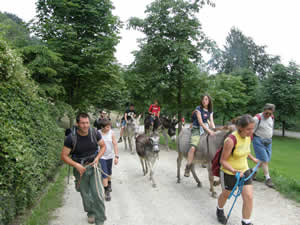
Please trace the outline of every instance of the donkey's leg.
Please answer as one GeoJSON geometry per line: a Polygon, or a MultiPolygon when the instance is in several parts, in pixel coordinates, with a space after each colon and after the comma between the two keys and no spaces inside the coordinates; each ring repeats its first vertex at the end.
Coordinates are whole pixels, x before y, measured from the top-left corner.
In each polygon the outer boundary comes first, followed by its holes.
{"type": "Polygon", "coordinates": [[[131,136],[128,136],[128,141],[129,149],[131,153],[133,152],[132,147],[132,141],[131,136]]]}
{"type": "Polygon", "coordinates": [[[128,149],[127,142],[127,137],[125,136],[123,136],[123,137],[125,148],[126,151],[128,149]]]}
{"type": "Polygon", "coordinates": [[[156,186],[156,184],[153,176],[154,174],[153,168],[154,166],[154,162],[149,161],[150,176],[150,180],[152,183],[152,187],[155,188],[156,186]]]}
{"type": "Polygon", "coordinates": [[[210,184],[210,191],[213,198],[216,198],[217,196],[217,194],[214,190],[214,178],[211,167],[212,167],[211,162],[208,162],[208,167],[207,165],[208,172],[208,176],[210,184]]]}
{"type": "Polygon", "coordinates": [[[168,136],[166,132],[166,129],[162,129],[162,131],[165,141],[167,149],[167,151],[169,151],[168,138],[168,136]]]}
{"type": "Polygon", "coordinates": [[[180,173],[181,165],[183,157],[183,154],[180,152],[178,152],[177,163],[177,183],[180,183],[181,181],[181,177],[180,173]]]}
{"type": "Polygon", "coordinates": [[[195,164],[192,164],[191,167],[191,171],[194,178],[197,183],[198,188],[199,187],[202,187],[202,184],[197,175],[195,171],[195,164]]]}
{"type": "Polygon", "coordinates": [[[141,163],[144,176],[146,175],[146,171],[144,165],[144,159],[143,159],[140,157],[139,156],[140,160],[141,163]]]}

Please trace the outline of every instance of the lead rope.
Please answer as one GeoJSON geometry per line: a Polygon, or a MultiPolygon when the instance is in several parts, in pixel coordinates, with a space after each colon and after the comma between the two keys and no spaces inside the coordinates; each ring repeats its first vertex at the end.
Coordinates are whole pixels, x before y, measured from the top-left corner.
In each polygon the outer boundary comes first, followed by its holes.
{"type": "Polygon", "coordinates": [[[94,167],[95,179],[96,186],[97,192],[99,199],[102,199],[100,200],[104,201],[104,197],[103,199],[104,193],[104,188],[101,182],[101,185],[100,183],[101,181],[101,173],[99,171],[98,165],[96,164],[92,167],[94,167]],[[100,190],[101,187],[101,190],[102,196],[99,191],[100,190]],[[97,179],[98,177],[98,181],[97,183],[97,179]],[[100,188],[99,187],[99,183],[100,185],[100,188]]]}
{"type": "Polygon", "coordinates": [[[234,206],[237,200],[237,199],[241,194],[243,189],[244,183],[250,179],[254,174],[257,170],[260,165],[260,161],[252,170],[251,174],[246,178],[244,176],[241,178],[240,179],[240,174],[238,171],[235,176],[237,181],[236,181],[235,185],[230,194],[228,198],[228,201],[233,195],[235,198],[235,199],[229,212],[227,216],[225,225],[226,225],[228,221],[234,206]],[[235,194],[235,192],[237,188],[237,192],[235,194]]]}

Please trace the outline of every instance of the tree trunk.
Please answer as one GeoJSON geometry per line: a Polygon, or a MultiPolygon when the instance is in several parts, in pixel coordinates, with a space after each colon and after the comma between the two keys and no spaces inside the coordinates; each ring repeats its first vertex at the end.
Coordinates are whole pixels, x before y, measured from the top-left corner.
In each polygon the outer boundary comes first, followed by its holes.
{"type": "Polygon", "coordinates": [[[286,122],[284,121],[282,121],[282,135],[284,138],[285,134],[286,122]]]}

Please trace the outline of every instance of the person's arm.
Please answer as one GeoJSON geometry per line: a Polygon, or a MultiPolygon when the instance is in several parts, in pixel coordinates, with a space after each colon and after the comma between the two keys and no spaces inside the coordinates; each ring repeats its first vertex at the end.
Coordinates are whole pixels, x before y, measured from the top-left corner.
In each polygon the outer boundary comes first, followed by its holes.
{"type": "Polygon", "coordinates": [[[114,163],[116,165],[118,164],[119,158],[119,154],[117,142],[114,134],[112,134],[112,141],[114,149],[115,156],[114,163]]]}
{"type": "Polygon", "coordinates": [[[210,116],[210,127],[214,129],[215,127],[213,116],[213,113],[211,113],[210,116]]]}
{"type": "Polygon", "coordinates": [[[106,146],[104,140],[101,138],[98,142],[99,147],[100,145],[100,150],[97,155],[92,164],[95,166],[99,164],[98,163],[100,159],[104,154],[106,150],[106,146]]]}
{"type": "Polygon", "coordinates": [[[148,110],[149,114],[152,115],[152,104],[151,104],[148,110]]]}
{"type": "Polygon", "coordinates": [[[128,122],[127,119],[127,113],[125,113],[124,118],[126,122],[128,122]]]}
{"type": "Polygon", "coordinates": [[[210,130],[210,129],[206,127],[202,120],[201,114],[200,111],[196,110],[198,111],[195,111],[198,121],[199,125],[202,126],[205,131],[210,135],[214,135],[216,133],[210,130]]]}
{"type": "Polygon", "coordinates": [[[67,164],[77,169],[77,170],[80,174],[80,176],[82,176],[86,170],[86,168],[81,165],[82,164],[78,163],[70,158],[69,155],[71,151],[71,149],[65,146],[64,146],[61,153],[61,159],[67,164]]]}
{"type": "Polygon", "coordinates": [[[248,156],[248,158],[254,162],[255,164],[259,163],[259,160],[256,158],[250,153],[248,156]]]}
{"type": "Polygon", "coordinates": [[[158,117],[160,117],[160,108],[159,106],[158,117]]]}
{"type": "Polygon", "coordinates": [[[244,176],[242,171],[235,170],[228,162],[228,160],[231,154],[232,154],[232,150],[234,146],[233,140],[231,138],[227,138],[225,141],[223,148],[222,154],[221,156],[220,163],[223,167],[225,169],[230,171],[231,173],[236,174],[238,172],[240,172],[240,177],[244,176]]]}

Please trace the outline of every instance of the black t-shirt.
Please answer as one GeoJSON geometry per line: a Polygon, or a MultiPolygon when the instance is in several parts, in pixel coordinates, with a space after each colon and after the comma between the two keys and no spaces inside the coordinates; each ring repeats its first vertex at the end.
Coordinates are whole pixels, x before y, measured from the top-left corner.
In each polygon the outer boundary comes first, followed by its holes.
{"type": "MultiPolygon", "coordinates": [[[[80,158],[81,158],[93,155],[94,154],[98,151],[98,143],[93,143],[92,144],[92,140],[90,136],[91,135],[89,131],[89,133],[88,136],[80,136],[77,132],[77,141],[75,149],[73,154],[77,157],[80,158]]],[[[71,149],[72,150],[73,148],[72,137],[71,135],[73,134],[69,134],[66,139],[64,143],[64,146],[71,149]]],[[[99,131],[97,131],[96,137],[98,142],[102,139],[102,137],[99,131]]]]}
{"type": "Polygon", "coordinates": [[[123,116],[122,120],[125,120],[125,114],[127,114],[127,121],[129,118],[130,120],[132,116],[133,118],[135,114],[136,116],[136,111],[134,110],[127,109],[125,112],[124,116],[123,116]]]}

